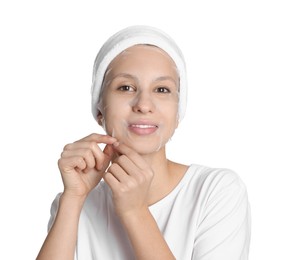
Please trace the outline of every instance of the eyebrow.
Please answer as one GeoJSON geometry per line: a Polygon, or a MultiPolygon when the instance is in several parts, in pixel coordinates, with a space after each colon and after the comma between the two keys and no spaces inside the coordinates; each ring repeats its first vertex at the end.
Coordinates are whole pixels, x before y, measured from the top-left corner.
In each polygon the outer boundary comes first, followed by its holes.
{"type": "Polygon", "coordinates": [[[138,78],[130,74],[126,73],[119,73],[115,75],[110,79],[113,80],[118,77],[122,77],[134,79],[134,80],[138,81],[138,78]]]}
{"type": "Polygon", "coordinates": [[[178,85],[176,81],[175,81],[173,77],[169,76],[159,76],[161,77],[157,77],[157,78],[153,80],[156,81],[163,81],[167,80],[172,81],[177,87],[178,85]]]}
{"type": "MultiPolygon", "coordinates": [[[[115,75],[109,80],[109,82],[114,80],[115,78],[122,77],[132,79],[136,81],[138,83],[139,83],[139,79],[135,76],[131,74],[127,73],[119,73],[115,75]]],[[[176,81],[175,81],[173,77],[169,76],[162,76],[158,77],[153,80],[154,82],[159,81],[163,81],[167,80],[172,81],[177,87],[178,85],[176,81]]]]}
{"type": "Polygon", "coordinates": [[[107,81],[106,81],[104,85],[109,85],[114,79],[122,77],[135,80],[137,83],[137,85],[139,81],[138,78],[130,74],[126,73],[119,73],[113,76],[107,81]]]}

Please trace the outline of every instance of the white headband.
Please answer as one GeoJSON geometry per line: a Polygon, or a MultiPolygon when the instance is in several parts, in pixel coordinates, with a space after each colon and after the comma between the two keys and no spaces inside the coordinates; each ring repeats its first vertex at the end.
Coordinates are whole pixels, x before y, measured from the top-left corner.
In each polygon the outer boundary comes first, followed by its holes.
{"type": "Polygon", "coordinates": [[[179,108],[179,121],[181,121],[185,115],[187,95],[187,87],[186,68],[183,54],[172,38],[163,32],[156,28],[138,25],[139,26],[134,26],[128,27],[118,32],[109,38],[101,48],[95,60],[93,70],[93,75],[91,92],[92,98],[92,114],[97,121],[99,99],[101,92],[101,88],[106,70],[113,59],[119,54],[126,49],[137,44],[150,44],[158,47],[165,51],[174,61],[178,70],[180,79],[179,108]]]}

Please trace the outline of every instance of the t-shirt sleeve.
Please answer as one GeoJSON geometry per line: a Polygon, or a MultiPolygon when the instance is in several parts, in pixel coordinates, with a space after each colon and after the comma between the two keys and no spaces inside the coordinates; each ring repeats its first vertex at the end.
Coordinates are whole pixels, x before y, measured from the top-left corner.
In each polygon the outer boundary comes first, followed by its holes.
{"type": "Polygon", "coordinates": [[[50,212],[50,218],[49,220],[47,229],[48,231],[49,232],[55,220],[59,205],[59,202],[61,194],[60,192],[59,194],[57,194],[51,205],[50,212]]]}
{"type": "Polygon", "coordinates": [[[250,240],[250,211],[247,193],[245,185],[235,173],[231,171],[223,171],[216,175],[208,181],[209,183],[206,188],[207,190],[205,198],[204,208],[197,229],[192,259],[197,260],[219,260],[223,259],[232,260],[247,260],[250,240]]]}

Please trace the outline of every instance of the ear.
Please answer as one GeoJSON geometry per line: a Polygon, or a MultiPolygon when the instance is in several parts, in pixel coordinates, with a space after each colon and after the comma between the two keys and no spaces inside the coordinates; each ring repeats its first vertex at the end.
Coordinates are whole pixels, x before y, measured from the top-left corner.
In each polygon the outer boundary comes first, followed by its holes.
{"type": "Polygon", "coordinates": [[[103,114],[99,111],[98,110],[97,121],[100,126],[103,126],[103,114]]]}

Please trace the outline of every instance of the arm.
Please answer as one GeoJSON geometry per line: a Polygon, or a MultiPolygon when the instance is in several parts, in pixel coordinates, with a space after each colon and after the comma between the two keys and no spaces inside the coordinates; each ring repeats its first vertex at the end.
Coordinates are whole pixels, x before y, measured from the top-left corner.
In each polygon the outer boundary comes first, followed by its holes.
{"type": "Polygon", "coordinates": [[[82,198],[76,197],[68,196],[64,192],[60,197],[58,210],[56,215],[55,220],[39,253],[37,260],[53,259],[58,260],[74,259],[74,253],[75,251],[77,234],[79,217],[85,198],[81,197],[82,198]]]}
{"type": "Polygon", "coordinates": [[[133,248],[136,259],[143,260],[155,260],[159,259],[164,260],[171,259],[175,259],[160,231],[155,220],[154,219],[149,210],[147,201],[150,185],[154,175],[153,171],[140,155],[123,144],[114,143],[115,148],[121,155],[115,159],[105,175],[104,178],[106,182],[111,188],[113,195],[113,201],[116,212],[120,219],[122,224],[125,229],[133,248]]]}
{"type": "Polygon", "coordinates": [[[113,155],[113,150],[111,144],[117,140],[109,136],[105,136],[93,134],[72,144],[66,145],[59,161],[59,167],[62,177],[64,185],[64,191],[60,198],[58,209],[55,219],[51,228],[37,257],[37,260],[47,260],[51,259],[58,260],[73,260],[74,258],[77,236],[78,224],[81,211],[85,200],[88,194],[99,182],[102,178],[105,171],[108,166],[113,155]],[[105,148],[102,152],[97,143],[102,143],[106,144],[105,148]]]}

